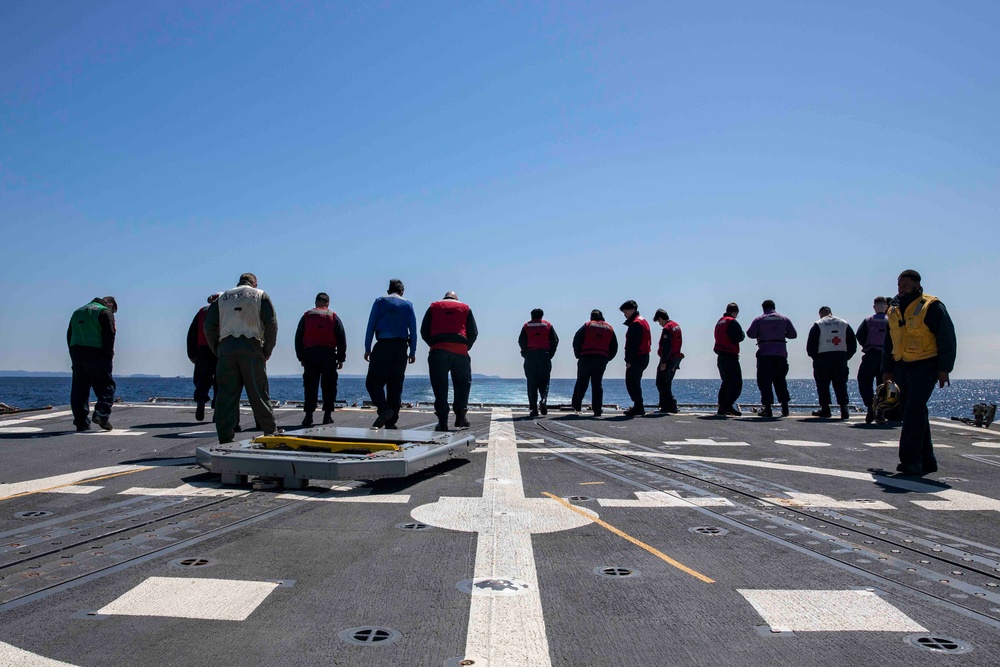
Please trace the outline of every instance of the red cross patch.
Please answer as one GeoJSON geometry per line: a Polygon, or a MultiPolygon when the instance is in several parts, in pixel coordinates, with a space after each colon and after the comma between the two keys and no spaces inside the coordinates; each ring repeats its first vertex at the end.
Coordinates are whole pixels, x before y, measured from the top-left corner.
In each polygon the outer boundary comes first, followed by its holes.
{"type": "Polygon", "coordinates": [[[838,336],[834,336],[834,337],[831,342],[834,344],[832,345],[839,346],[840,344],[842,339],[838,336]]]}

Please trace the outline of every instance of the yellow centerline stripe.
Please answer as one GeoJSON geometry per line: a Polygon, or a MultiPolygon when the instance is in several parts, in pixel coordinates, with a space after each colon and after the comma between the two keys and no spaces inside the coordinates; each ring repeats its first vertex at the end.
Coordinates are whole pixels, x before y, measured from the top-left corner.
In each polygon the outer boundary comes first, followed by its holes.
{"type": "Polygon", "coordinates": [[[150,467],[142,467],[134,470],[125,471],[117,473],[81,480],[74,482],[31,491],[24,492],[17,494],[0,498],[0,500],[8,500],[51,491],[57,489],[109,479],[141,471],[153,469],[150,467]]]}
{"type": "Polygon", "coordinates": [[[653,547],[633,537],[602,520],[594,517],[586,512],[563,499],[548,492],[543,492],[544,495],[558,502],[569,509],[585,517],[604,528],[654,555],[678,569],[706,583],[716,583],[713,579],[690,568],[675,560],[653,547]]]}

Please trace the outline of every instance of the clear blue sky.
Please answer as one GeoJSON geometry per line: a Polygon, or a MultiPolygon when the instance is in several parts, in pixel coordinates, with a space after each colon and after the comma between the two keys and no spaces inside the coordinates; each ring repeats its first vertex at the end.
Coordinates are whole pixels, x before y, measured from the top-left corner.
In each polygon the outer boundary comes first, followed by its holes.
{"type": "MultiPolygon", "coordinates": [[[[745,326],[769,297],[801,330],[791,358],[792,376],[810,376],[804,337],[821,304],[858,326],[877,293],[894,293],[899,270],[917,268],[928,292],[943,298],[957,324],[960,348],[955,377],[1000,377],[1000,314],[995,301],[1000,201],[1000,4],[993,2],[872,2],[334,3],[7,2],[0,5],[0,288],[0,369],[69,370],[64,336],[70,312],[98,294],[119,298],[117,373],[188,374],[183,337],[207,294],[233,286],[242,271],[254,271],[276,305],[281,330],[270,373],[295,373],[292,332],[317,291],[327,290],[348,331],[348,373],[364,373],[363,333],[371,301],[399,276],[421,316],[428,303],[452,289],[473,307],[482,333],[473,355],[474,372],[520,377],[516,335],[532,307],[542,307],[564,340],[553,373],[574,376],[570,339],[595,306],[618,325],[620,303],[632,297],[647,316],[664,306],[684,329],[686,360],[679,377],[717,377],[710,331],[727,301],[739,301],[745,326]]],[[[744,345],[744,373],[753,373],[753,348],[744,345]]],[[[425,346],[410,373],[426,371],[425,346]]],[[[624,375],[617,361],[608,377],[624,375]]]]}

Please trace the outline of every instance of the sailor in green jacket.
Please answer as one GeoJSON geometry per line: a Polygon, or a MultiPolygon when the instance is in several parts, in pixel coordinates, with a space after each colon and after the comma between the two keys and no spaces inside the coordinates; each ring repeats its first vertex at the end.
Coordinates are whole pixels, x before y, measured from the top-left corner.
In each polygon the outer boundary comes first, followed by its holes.
{"type": "Polygon", "coordinates": [[[114,314],[117,310],[117,304],[113,295],[95,299],[78,309],[72,315],[67,332],[67,342],[72,362],[72,379],[70,403],[77,431],[88,431],[91,426],[89,398],[92,388],[97,399],[92,421],[105,430],[112,430],[110,415],[115,396],[116,386],[112,376],[112,364],[116,331],[114,314]]]}

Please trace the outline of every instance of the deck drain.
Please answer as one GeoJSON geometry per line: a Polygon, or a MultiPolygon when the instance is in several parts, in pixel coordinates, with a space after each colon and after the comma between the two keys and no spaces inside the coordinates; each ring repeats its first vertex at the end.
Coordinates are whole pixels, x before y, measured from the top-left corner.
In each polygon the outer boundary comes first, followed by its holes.
{"type": "Polygon", "coordinates": [[[720,536],[728,534],[729,530],[716,526],[696,526],[688,529],[690,532],[703,535],[716,536],[720,536]]]}
{"type": "Polygon", "coordinates": [[[189,558],[176,559],[169,562],[169,565],[176,568],[194,568],[207,567],[215,565],[219,562],[212,558],[191,557],[189,558]]]}
{"type": "Polygon", "coordinates": [[[635,577],[642,576],[640,571],[622,567],[612,566],[608,567],[602,566],[600,567],[594,568],[593,572],[598,575],[610,578],[618,579],[623,578],[635,577]]]}
{"type": "Polygon", "coordinates": [[[368,626],[360,626],[362,627],[349,628],[338,633],[338,638],[346,643],[363,646],[384,645],[393,643],[402,637],[402,633],[396,630],[391,628],[368,626]]]}
{"type": "Polygon", "coordinates": [[[566,497],[566,500],[577,502],[587,502],[593,500],[593,498],[587,496],[579,495],[570,496],[566,497]]]}
{"type": "Polygon", "coordinates": [[[460,657],[452,658],[444,662],[443,667],[487,667],[489,663],[487,659],[479,657],[469,656],[460,657]]]}
{"type": "Polygon", "coordinates": [[[24,511],[16,513],[12,516],[19,519],[27,519],[40,518],[48,516],[52,516],[53,512],[40,510],[35,510],[33,511],[24,511]]]}
{"type": "Polygon", "coordinates": [[[418,531],[429,530],[431,526],[423,523],[415,522],[406,522],[402,523],[396,524],[396,527],[402,530],[413,531],[418,531]]]}
{"type": "Polygon", "coordinates": [[[905,637],[904,641],[909,644],[916,647],[926,649],[937,653],[958,654],[971,652],[973,648],[971,644],[957,639],[936,635],[922,635],[916,634],[905,637]]]}

